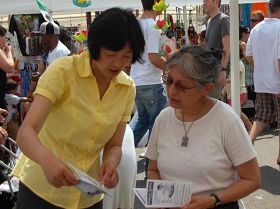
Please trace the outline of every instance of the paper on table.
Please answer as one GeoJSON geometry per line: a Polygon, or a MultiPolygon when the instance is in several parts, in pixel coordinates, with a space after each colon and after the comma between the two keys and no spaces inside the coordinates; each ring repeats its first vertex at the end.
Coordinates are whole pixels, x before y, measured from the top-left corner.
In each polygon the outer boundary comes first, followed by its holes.
{"type": "Polygon", "coordinates": [[[147,188],[134,188],[135,193],[138,198],[146,208],[162,207],[166,208],[167,207],[182,207],[184,204],[189,203],[191,198],[192,184],[191,182],[179,182],[175,181],[155,180],[148,180],[146,187],[147,188]]]}
{"type": "Polygon", "coordinates": [[[94,196],[95,195],[104,193],[105,194],[111,196],[106,188],[93,178],[73,165],[72,165],[68,163],[67,164],[69,168],[73,173],[79,181],[80,182],[76,185],[75,186],[79,189],[86,194],[90,196],[94,196]]]}

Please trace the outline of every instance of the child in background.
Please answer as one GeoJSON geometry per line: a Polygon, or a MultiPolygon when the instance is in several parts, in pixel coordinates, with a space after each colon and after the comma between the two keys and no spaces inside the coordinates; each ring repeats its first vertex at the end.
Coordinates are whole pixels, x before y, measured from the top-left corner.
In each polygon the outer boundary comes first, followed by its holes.
{"type": "MultiPolygon", "coordinates": [[[[239,44],[240,56],[240,68],[239,66],[240,73],[240,105],[241,107],[246,104],[247,100],[247,90],[245,84],[245,67],[242,61],[244,58],[243,50],[242,49],[241,44],[239,44]]],[[[228,104],[231,105],[231,79],[229,79],[231,78],[227,79],[226,84],[224,88],[223,93],[224,97],[226,97],[227,101],[228,104]]],[[[252,125],[250,121],[246,115],[241,111],[241,118],[248,132],[251,130],[252,126],[252,125]]]]}
{"type": "Polygon", "coordinates": [[[17,132],[19,127],[18,118],[19,120],[18,104],[21,102],[27,102],[32,100],[32,99],[25,97],[19,97],[18,94],[17,89],[18,91],[18,83],[11,79],[10,78],[7,82],[5,98],[5,100],[7,104],[8,115],[6,120],[7,122],[7,130],[8,134],[11,138],[15,140],[17,135],[17,132]]]}

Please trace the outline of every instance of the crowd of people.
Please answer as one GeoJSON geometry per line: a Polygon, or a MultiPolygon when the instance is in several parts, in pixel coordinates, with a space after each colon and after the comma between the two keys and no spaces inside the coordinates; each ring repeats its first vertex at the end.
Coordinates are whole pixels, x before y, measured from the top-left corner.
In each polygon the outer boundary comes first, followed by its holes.
{"type": "MultiPolygon", "coordinates": [[[[127,125],[136,106],[138,118],[132,127],[135,149],[148,131],[148,141],[144,156],[146,160],[146,177],[150,179],[193,182],[191,202],[185,204],[181,209],[206,209],[210,208],[239,209],[245,208],[241,199],[258,189],[261,183],[260,172],[254,148],[255,139],[267,125],[274,121],[280,122],[279,72],[280,68],[280,37],[276,31],[280,31],[280,0],[269,0],[269,15],[266,19],[262,11],[254,11],[251,15],[251,25],[247,27],[240,25],[239,32],[240,66],[235,66],[240,74],[240,97],[241,109],[249,100],[253,100],[254,110],[252,115],[242,113],[239,117],[231,107],[231,85],[230,68],[230,29],[229,16],[220,11],[221,0],[203,0],[203,9],[208,18],[206,30],[197,32],[194,26],[190,26],[186,34],[188,38],[186,45],[164,57],[159,54],[161,30],[155,29],[156,19],[162,11],[154,10],[154,0],[141,0],[144,12],[137,19],[131,10],[118,8],[107,9],[95,18],[88,28],[88,49],[75,55],[60,41],[61,27],[53,22],[42,22],[39,30],[45,54],[38,61],[38,71],[32,75],[28,97],[17,96],[17,83],[7,79],[6,73],[12,72],[14,64],[11,46],[6,40],[7,30],[0,25],[0,123],[0,144],[4,144],[8,135],[15,139],[22,153],[11,173],[19,179],[19,187],[15,209],[62,208],[82,208],[99,209],[103,207],[103,194],[89,196],[74,188],[78,180],[69,167],[70,164],[80,169],[97,180],[107,188],[117,187],[120,178],[118,169],[122,156],[122,144],[127,125]],[[19,128],[14,128],[16,115],[15,107],[22,101],[32,101],[32,105],[19,128]]],[[[280,164],[280,149],[275,163],[280,164]]],[[[0,176],[1,183],[5,180],[0,176]]]]}

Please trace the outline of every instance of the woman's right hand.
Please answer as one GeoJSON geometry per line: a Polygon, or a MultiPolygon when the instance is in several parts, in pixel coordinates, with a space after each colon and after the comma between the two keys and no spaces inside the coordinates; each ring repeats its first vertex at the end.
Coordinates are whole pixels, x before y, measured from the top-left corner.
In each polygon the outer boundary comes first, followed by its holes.
{"type": "Polygon", "coordinates": [[[50,152],[49,155],[45,162],[41,164],[41,166],[47,179],[50,184],[57,188],[59,188],[63,186],[73,186],[77,184],[78,182],[77,178],[76,178],[67,166],[59,159],[52,154],[50,152]]]}

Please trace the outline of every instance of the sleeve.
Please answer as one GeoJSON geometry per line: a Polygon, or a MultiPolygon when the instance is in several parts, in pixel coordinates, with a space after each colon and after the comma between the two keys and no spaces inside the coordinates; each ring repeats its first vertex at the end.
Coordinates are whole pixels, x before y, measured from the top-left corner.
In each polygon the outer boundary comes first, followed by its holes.
{"type": "Polygon", "coordinates": [[[67,81],[66,70],[66,69],[70,67],[66,60],[62,58],[62,59],[57,60],[49,65],[48,67],[40,78],[38,82],[38,84],[34,93],[34,95],[38,94],[43,96],[47,98],[53,103],[62,96],[66,88],[67,81]]]}
{"type": "Polygon", "coordinates": [[[252,30],[251,33],[249,37],[247,42],[245,56],[253,56],[252,41],[252,30]]]}
{"type": "Polygon", "coordinates": [[[147,49],[147,53],[158,53],[159,51],[160,32],[160,30],[155,29],[151,28],[153,29],[148,30],[147,41],[146,45],[147,49]]]}
{"type": "Polygon", "coordinates": [[[229,35],[230,35],[230,21],[228,16],[226,16],[222,18],[221,21],[221,37],[223,37],[229,35]]]}
{"type": "Polygon", "coordinates": [[[160,124],[160,117],[159,115],[156,119],[152,129],[151,135],[149,141],[146,152],[145,153],[145,157],[146,157],[151,160],[157,160],[158,156],[157,151],[157,146],[159,134],[160,124]]]}
{"type": "Polygon", "coordinates": [[[20,102],[21,98],[22,97],[15,96],[17,95],[10,94],[9,97],[7,97],[6,101],[7,103],[12,105],[16,105],[20,102]]]}
{"type": "Polygon", "coordinates": [[[131,118],[131,114],[133,109],[135,100],[136,90],[134,82],[131,83],[134,83],[130,86],[129,90],[127,103],[124,114],[122,116],[121,121],[124,122],[129,122],[131,118]]]}
{"type": "Polygon", "coordinates": [[[224,143],[225,150],[229,159],[235,167],[245,163],[246,162],[253,159],[254,158],[256,158],[256,153],[254,149],[249,136],[240,118],[233,112],[230,113],[235,114],[230,117],[231,118],[228,117],[229,122],[228,123],[228,127],[225,128],[225,132],[224,143]]]}

